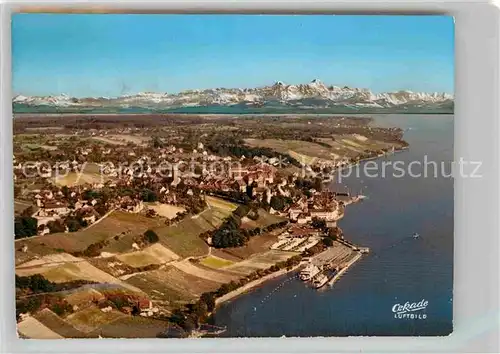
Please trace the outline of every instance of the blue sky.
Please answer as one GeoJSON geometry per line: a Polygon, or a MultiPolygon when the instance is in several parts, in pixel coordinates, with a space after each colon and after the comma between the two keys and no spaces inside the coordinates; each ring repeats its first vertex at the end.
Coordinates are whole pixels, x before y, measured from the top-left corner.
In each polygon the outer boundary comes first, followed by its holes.
{"type": "Polygon", "coordinates": [[[15,14],[12,18],[12,52],[13,90],[15,94],[44,95],[64,93],[74,96],[113,96],[144,91],[168,92],[172,93],[187,89],[218,87],[254,87],[267,85],[279,80],[288,83],[305,83],[317,78],[328,84],[369,88],[376,92],[399,90],[454,92],[454,26],[452,17],[438,16],[366,16],[298,15],[294,16],[246,15],[190,15],[60,14],[15,14]]]}

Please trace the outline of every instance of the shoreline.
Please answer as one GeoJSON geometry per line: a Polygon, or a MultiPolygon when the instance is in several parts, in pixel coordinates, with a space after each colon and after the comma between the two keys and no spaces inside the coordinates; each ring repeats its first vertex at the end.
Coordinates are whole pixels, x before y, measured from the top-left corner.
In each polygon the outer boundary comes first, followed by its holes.
{"type": "MultiPolygon", "coordinates": [[[[248,283],[241,287],[215,300],[215,310],[212,312],[215,313],[218,307],[225,303],[229,302],[242,295],[244,295],[254,290],[258,286],[268,281],[296,270],[299,268],[304,266],[303,261],[297,265],[293,267],[289,270],[285,268],[248,283]]],[[[328,283],[329,286],[333,286],[334,283],[352,266],[363,257],[359,251],[356,256],[351,259],[328,283]]]]}
{"type": "Polygon", "coordinates": [[[333,286],[334,283],[353,265],[362,257],[362,254],[359,252],[355,257],[348,262],[346,266],[339,271],[328,283],[329,286],[333,286]]]}
{"type": "MultiPolygon", "coordinates": [[[[408,146],[404,146],[394,150],[392,153],[386,153],[382,155],[379,155],[365,158],[361,159],[356,162],[351,163],[341,167],[338,167],[333,170],[332,171],[327,179],[323,179],[322,183],[326,183],[324,184],[330,183],[334,181],[337,174],[345,170],[348,170],[354,168],[362,163],[373,160],[375,160],[386,157],[389,157],[397,153],[400,153],[409,150],[409,144],[408,146]]],[[[336,162],[333,160],[327,160],[331,162],[336,162]]]]}
{"type": "Polygon", "coordinates": [[[256,287],[261,284],[273,279],[291,272],[297,269],[302,266],[303,266],[302,262],[297,265],[293,267],[289,270],[285,268],[250,282],[241,287],[218,298],[215,301],[216,308],[226,302],[228,302],[239,296],[251,291],[256,287]]]}

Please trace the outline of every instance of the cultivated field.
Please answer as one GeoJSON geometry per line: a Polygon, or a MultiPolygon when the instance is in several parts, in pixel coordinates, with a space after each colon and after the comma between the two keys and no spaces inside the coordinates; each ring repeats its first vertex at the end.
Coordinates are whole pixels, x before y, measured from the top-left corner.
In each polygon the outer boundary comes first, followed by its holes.
{"type": "Polygon", "coordinates": [[[185,218],[176,224],[168,226],[159,227],[154,229],[160,238],[160,242],[177,254],[182,257],[195,256],[201,256],[207,254],[208,250],[208,245],[198,236],[202,233],[216,228],[222,224],[225,218],[229,216],[234,209],[236,209],[236,205],[216,198],[211,198],[207,197],[207,202],[210,206],[199,214],[185,218]]]}
{"type": "Polygon", "coordinates": [[[89,261],[92,265],[105,272],[110,274],[115,277],[120,277],[124,275],[133,273],[137,271],[136,269],[129,265],[121,261],[115,256],[99,257],[90,258],[89,261]]]}
{"type": "MultiPolygon", "coordinates": [[[[172,264],[175,267],[183,272],[203,279],[210,280],[216,282],[223,283],[227,283],[238,278],[232,273],[226,272],[221,269],[218,270],[205,267],[204,264],[198,265],[188,260],[185,260],[181,262],[176,262],[172,264]]],[[[219,258],[222,262],[223,260],[219,258]]]]}
{"type": "MultiPolygon", "coordinates": [[[[298,140],[263,139],[246,139],[245,142],[249,145],[255,147],[263,147],[270,148],[280,153],[293,155],[296,154],[295,158],[303,156],[309,159],[320,158],[324,159],[333,158],[333,156],[329,154],[334,151],[315,143],[298,140]]],[[[303,161],[309,163],[312,161],[303,161]]],[[[298,162],[302,162],[300,158],[298,162]]]]}
{"type": "Polygon", "coordinates": [[[253,220],[247,217],[242,218],[241,228],[249,229],[253,229],[258,227],[260,228],[264,228],[277,223],[287,220],[286,218],[271,214],[263,209],[259,209],[258,214],[259,216],[257,220],[253,220]]]}
{"type": "Polygon", "coordinates": [[[211,255],[211,256],[206,257],[201,260],[200,263],[208,267],[217,269],[226,267],[233,264],[235,262],[226,259],[211,255]]]}
{"type": "Polygon", "coordinates": [[[165,322],[139,316],[125,316],[103,325],[92,333],[96,338],[99,335],[104,338],[154,338],[165,330],[169,324],[165,322]]]}
{"type": "Polygon", "coordinates": [[[125,145],[130,142],[136,145],[146,146],[150,138],[146,136],[135,135],[121,134],[117,134],[115,135],[106,135],[105,137],[97,136],[92,138],[92,139],[115,145],[125,145]]]}
{"type": "Polygon", "coordinates": [[[172,219],[176,217],[177,213],[184,212],[185,208],[173,205],[160,203],[148,203],[144,204],[146,205],[148,209],[152,209],[159,215],[165,217],[169,219],[172,219]]]}
{"type": "Polygon", "coordinates": [[[75,172],[69,172],[66,174],[64,170],[60,171],[58,176],[54,176],[53,180],[56,185],[63,186],[72,186],[88,184],[100,183],[104,183],[111,178],[105,174],[101,174],[99,165],[92,163],[87,163],[82,166],[82,170],[75,172]]]}
{"type": "Polygon", "coordinates": [[[153,264],[163,264],[179,259],[179,256],[160,244],[154,244],[140,251],[135,251],[128,253],[121,254],[116,256],[117,259],[130,266],[135,268],[142,267],[153,264]]]}
{"type": "Polygon", "coordinates": [[[262,139],[245,139],[246,143],[254,147],[265,147],[270,148],[284,154],[288,154],[296,159],[300,162],[311,164],[315,161],[322,160],[337,160],[344,157],[353,158],[369,150],[376,151],[385,148],[389,148],[392,146],[399,147],[399,144],[392,143],[374,140],[358,134],[350,135],[336,135],[331,138],[317,138],[318,143],[298,140],[262,139]]]}
{"type": "Polygon", "coordinates": [[[218,198],[210,196],[206,196],[205,200],[207,204],[211,207],[219,209],[226,212],[230,212],[234,211],[237,207],[237,204],[218,198]]]}
{"type": "Polygon", "coordinates": [[[65,296],[65,300],[71,305],[75,305],[81,308],[85,307],[95,302],[101,301],[105,299],[105,297],[102,293],[95,289],[90,287],[81,287],[71,292],[65,296]]]}
{"type": "Polygon", "coordinates": [[[71,325],[71,324],[64,320],[49,309],[46,308],[34,315],[34,316],[38,321],[51,330],[65,338],[82,338],[86,337],[86,335],[71,325]]]}
{"type": "Polygon", "coordinates": [[[33,317],[28,317],[22,321],[17,324],[17,330],[20,334],[25,336],[29,338],[42,339],[59,339],[63,338],[63,337],[46,326],[33,317]]]}
{"type": "Polygon", "coordinates": [[[110,239],[110,243],[113,243],[115,235],[118,238],[128,234],[133,235],[142,235],[146,230],[161,224],[158,220],[137,214],[118,211],[114,211],[108,217],[84,230],[72,233],[61,233],[49,234],[31,239],[22,240],[23,244],[27,244],[29,249],[35,244],[42,244],[55,250],[59,249],[70,253],[75,252],[82,252],[91,245],[105,240],[110,239]]]}
{"type": "Polygon", "coordinates": [[[280,261],[284,261],[298,254],[297,252],[291,252],[277,251],[271,250],[264,253],[257,254],[253,256],[248,259],[235,264],[224,269],[231,271],[239,273],[243,275],[246,275],[256,270],[268,268],[280,261]]]}
{"type": "Polygon", "coordinates": [[[123,286],[134,292],[140,292],[140,290],[131,286],[93,266],[86,260],[63,253],[47,256],[16,266],[16,274],[19,276],[28,276],[36,274],[40,274],[50,281],[57,283],[69,282],[76,280],[84,280],[99,283],[105,283],[118,284],[123,286]]]}
{"type": "Polygon", "coordinates": [[[172,305],[177,303],[182,304],[196,299],[201,293],[214,290],[218,288],[220,284],[214,281],[200,278],[183,272],[172,266],[166,266],[165,268],[142,273],[128,278],[126,282],[142,290],[149,295],[152,299],[166,301],[172,305]]]}
{"type": "Polygon", "coordinates": [[[118,311],[114,310],[105,313],[95,306],[91,306],[68,316],[64,320],[78,330],[84,333],[89,333],[102,326],[113,321],[128,316],[118,311]]]}
{"type": "Polygon", "coordinates": [[[17,217],[17,215],[21,215],[25,210],[31,207],[33,208],[33,212],[37,212],[35,211],[39,208],[36,205],[30,202],[15,200],[14,203],[14,213],[17,217]]]}
{"type": "Polygon", "coordinates": [[[246,246],[235,248],[231,248],[216,250],[212,250],[213,254],[219,257],[234,261],[236,260],[238,261],[246,259],[256,254],[267,252],[272,244],[274,244],[278,239],[278,235],[282,233],[284,229],[280,228],[266,233],[258,236],[251,237],[246,246]]]}

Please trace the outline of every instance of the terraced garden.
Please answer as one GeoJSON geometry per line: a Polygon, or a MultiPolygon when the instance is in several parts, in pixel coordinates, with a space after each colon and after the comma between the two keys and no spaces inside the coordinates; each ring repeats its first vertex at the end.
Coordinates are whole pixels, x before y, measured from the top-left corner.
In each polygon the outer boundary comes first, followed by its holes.
{"type": "Polygon", "coordinates": [[[194,300],[204,292],[215,290],[221,285],[211,280],[203,279],[183,272],[172,266],[168,266],[164,268],[135,275],[127,279],[126,282],[142,290],[153,299],[162,301],[166,301],[172,305],[186,303],[194,300]]]}

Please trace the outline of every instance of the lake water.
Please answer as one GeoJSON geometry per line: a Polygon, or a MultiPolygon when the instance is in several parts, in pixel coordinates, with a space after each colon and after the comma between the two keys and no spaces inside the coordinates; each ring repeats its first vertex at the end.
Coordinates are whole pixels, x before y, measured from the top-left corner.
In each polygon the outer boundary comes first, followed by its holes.
{"type": "MultiPolygon", "coordinates": [[[[330,186],[337,189],[348,189],[353,193],[361,192],[369,198],[347,208],[345,217],[339,224],[346,238],[357,244],[370,247],[370,254],[363,257],[333,285],[317,291],[308,287],[291,274],[270,281],[251,292],[221,306],[215,316],[215,324],[229,328],[222,336],[254,337],[281,336],[425,335],[448,335],[452,330],[453,246],[453,178],[434,176],[434,168],[429,165],[427,178],[406,176],[396,179],[391,168],[386,168],[386,177],[349,176],[330,186]],[[423,300],[429,301],[426,309],[415,313],[426,314],[426,319],[397,319],[392,311],[393,305],[423,300]],[[419,238],[411,237],[418,232],[419,238]]],[[[412,161],[432,161],[445,166],[445,172],[449,172],[453,155],[453,115],[388,115],[375,117],[376,125],[397,126],[405,129],[405,139],[410,145],[409,150],[376,160],[379,167],[383,161],[403,161],[405,170],[412,161]]],[[[424,172],[415,162],[412,168],[413,175],[424,172]]],[[[372,166],[368,173],[375,175],[375,171],[372,166]]]]}

